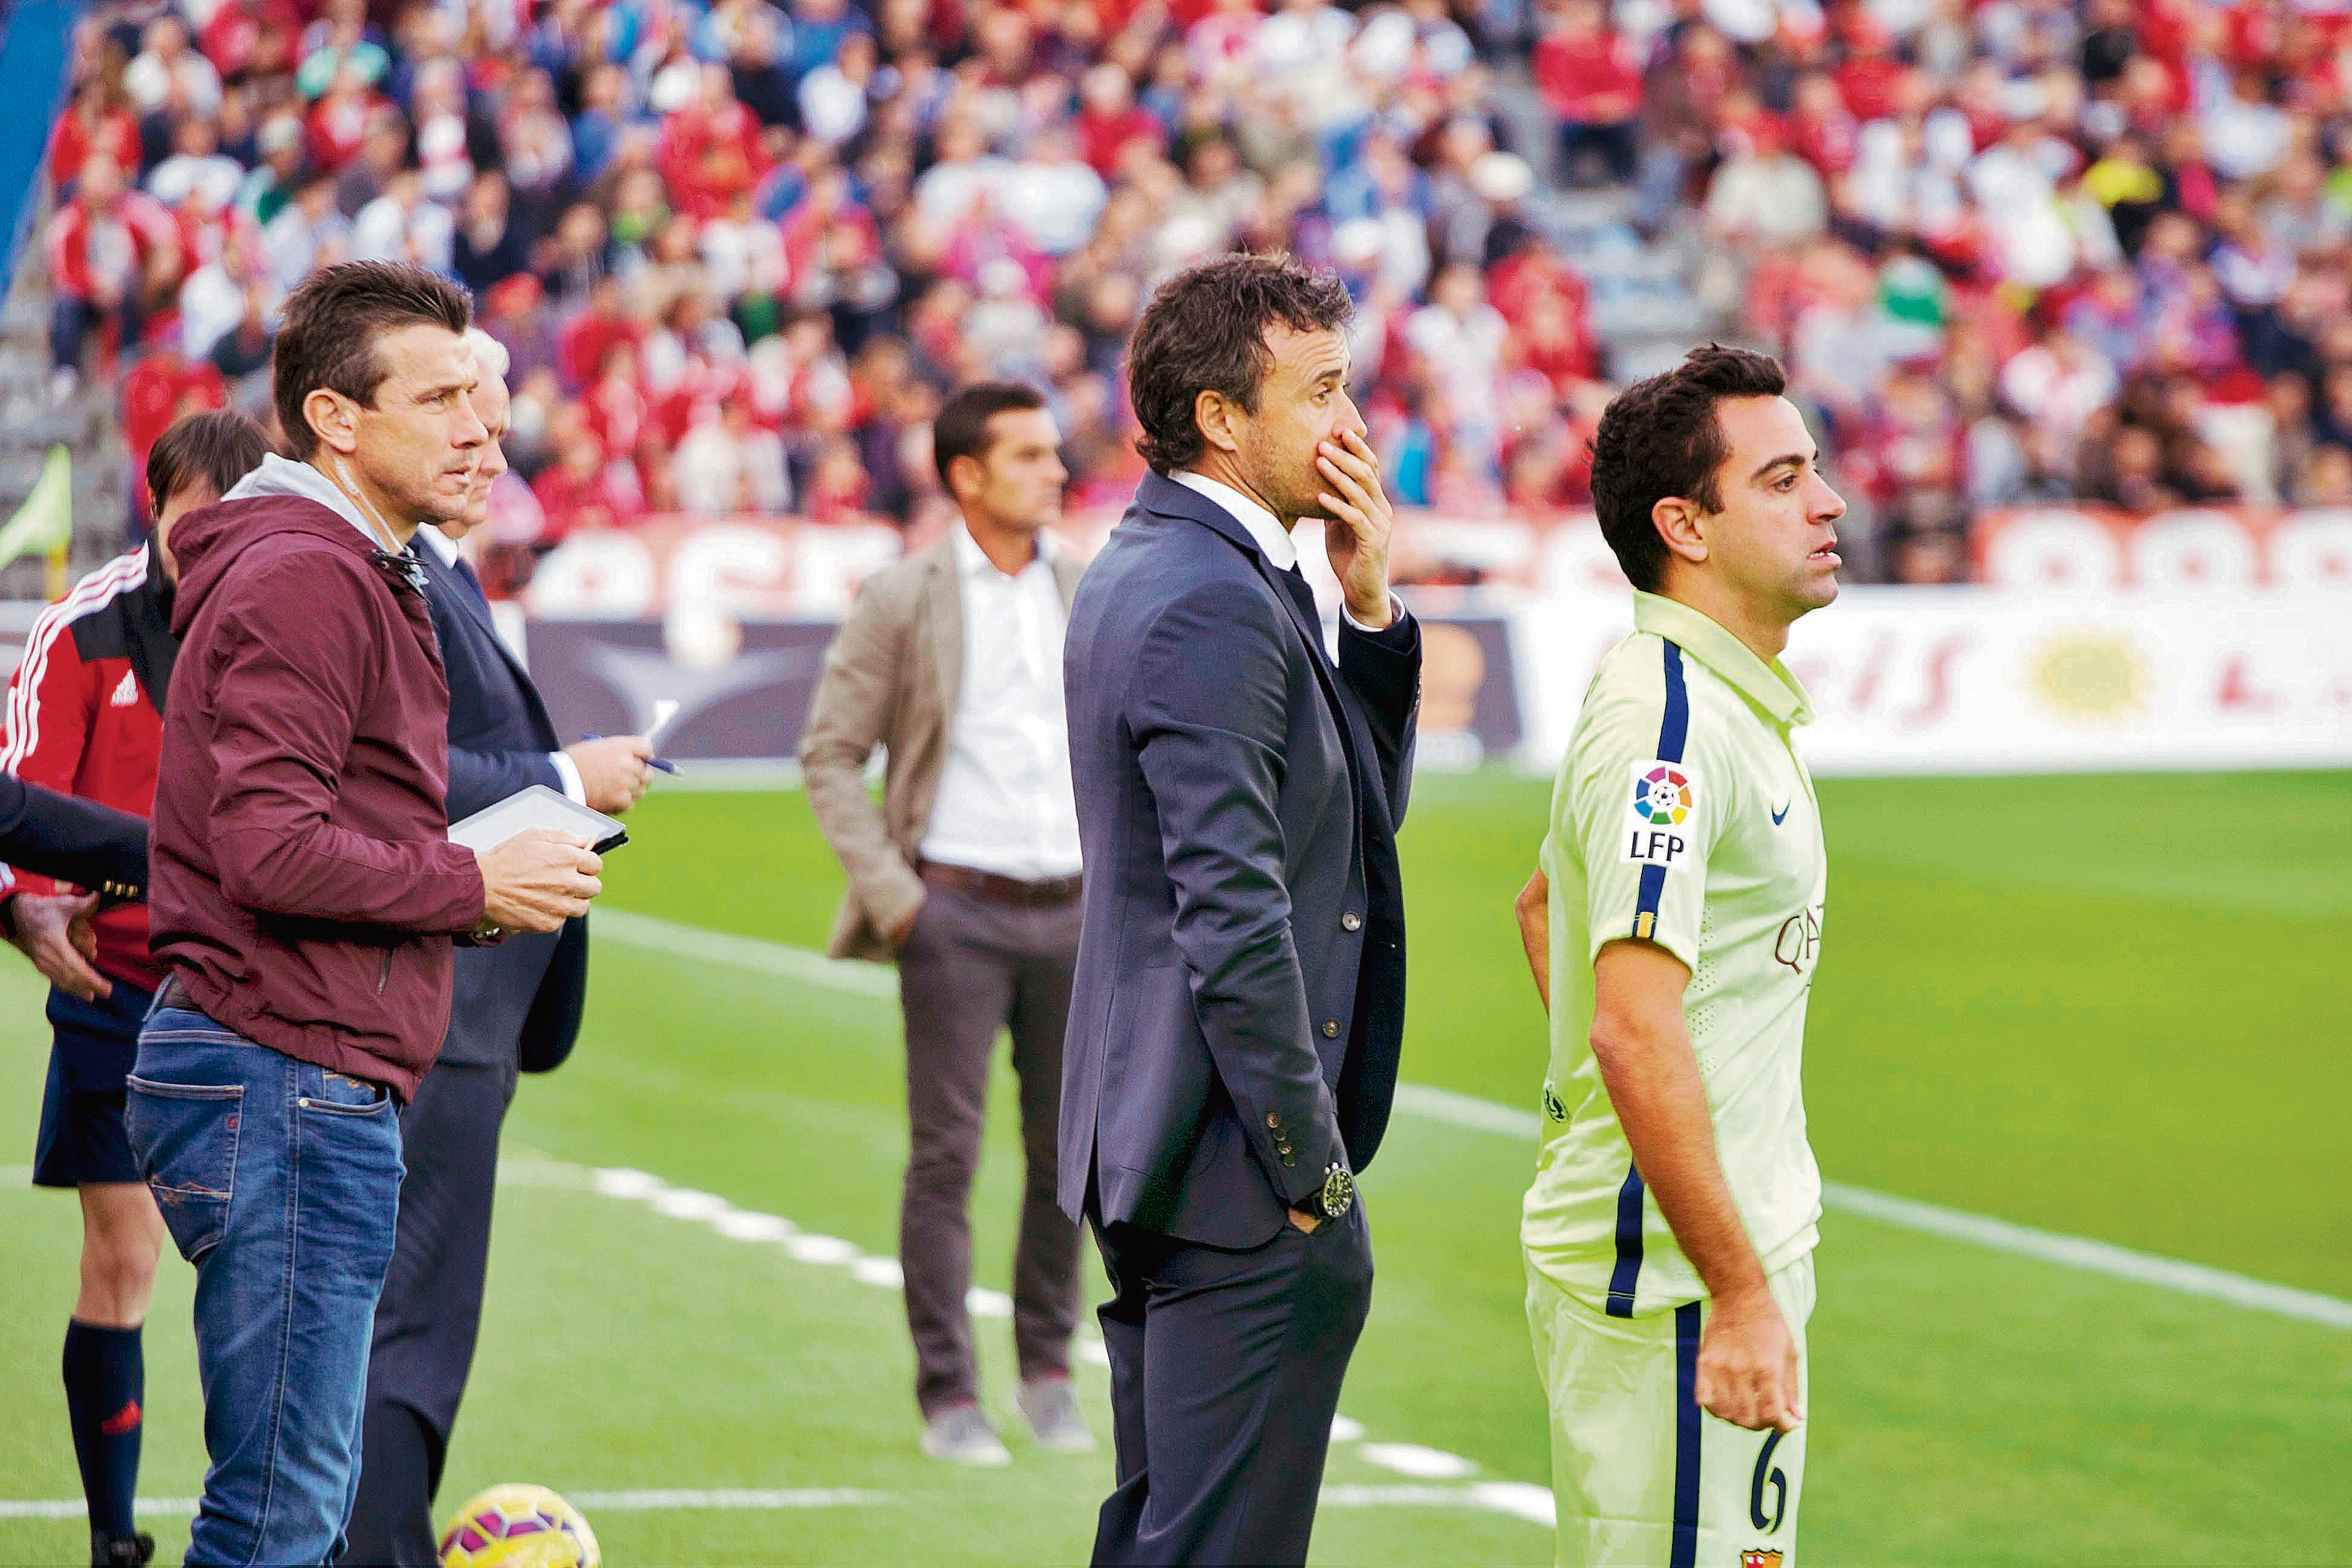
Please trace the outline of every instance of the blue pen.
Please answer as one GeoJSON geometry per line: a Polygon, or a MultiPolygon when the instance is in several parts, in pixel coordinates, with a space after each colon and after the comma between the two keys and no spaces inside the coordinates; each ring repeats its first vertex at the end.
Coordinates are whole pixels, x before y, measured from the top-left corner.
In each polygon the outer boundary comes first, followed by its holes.
{"type": "MultiPolygon", "coordinates": [[[[680,772],[675,763],[666,759],[657,756],[647,759],[648,766],[676,776],[680,772]]],[[[604,738],[597,733],[585,733],[580,738],[583,742],[593,742],[604,738]]]]}

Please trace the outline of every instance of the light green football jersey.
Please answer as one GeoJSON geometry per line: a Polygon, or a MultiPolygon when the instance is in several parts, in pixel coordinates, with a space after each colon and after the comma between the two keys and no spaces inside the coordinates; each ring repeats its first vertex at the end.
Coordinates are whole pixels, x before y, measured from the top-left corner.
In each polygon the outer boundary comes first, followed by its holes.
{"type": "Polygon", "coordinates": [[[1812,714],[1803,689],[1778,659],[1767,664],[1711,618],[1675,600],[1637,592],[1634,632],[1608,653],[1589,688],[1557,784],[1540,862],[1550,884],[1551,1046],[1538,1171],[1523,1208],[1522,1238],[1531,1267],[1594,1309],[1622,1318],[1699,1299],[1706,1292],[1637,1173],[1589,1044],[1594,1005],[1593,959],[1608,942],[1634,937],[1661,944],[1691,970],[1685,1016],[1712,1112],[1721,1168],[1767,1273],[1777,1270],[1813,1247],[1821,1205],[1820,1175],[1807,1141],[1801,1079],[1803,1026],[1825,908],[1826,858],[1814,788],[1791,736],[1812,714]]]}

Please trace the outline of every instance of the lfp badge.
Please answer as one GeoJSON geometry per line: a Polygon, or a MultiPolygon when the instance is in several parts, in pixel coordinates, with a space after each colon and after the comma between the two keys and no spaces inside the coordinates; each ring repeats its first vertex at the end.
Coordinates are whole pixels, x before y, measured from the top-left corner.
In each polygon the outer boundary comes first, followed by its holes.
{"type": "Polygon", "coordinates": [[[1659,763],[1638,775],[1635,785],[1634,812],[1652,826],[1680,826],[1687,817],[1693,805],[1693,793],[1688,776],[1672,765],[1659,763]]]}
{"type": "Polygon", "coordinates": [[[1654,760],[1632,764],[1632,789],[1623,861],[1670,868],[1683,857],[1690,845],[1683,830],[1695,810],[1700,785],[1696,773],[1682,764],[1654,760]]]}

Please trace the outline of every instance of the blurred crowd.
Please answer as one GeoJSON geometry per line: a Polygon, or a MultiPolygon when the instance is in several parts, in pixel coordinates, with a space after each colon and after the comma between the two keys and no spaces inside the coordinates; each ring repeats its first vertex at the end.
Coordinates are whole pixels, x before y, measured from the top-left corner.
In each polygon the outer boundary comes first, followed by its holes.
{"type": "Polygon", "coordinates": [[[974,377],[1023,378],[1049,390],[1080,504],[1123,501],[1141,470],[1119,378],[1124,342],[1151,287],[1186,261],[1237,246],[1287,248],[1343,273],[1360,303],[1355,371],[1399,500],[1477,507],[1575,500],[1580,440],[1568,426],[1597,412],[1599,363],[1581,280],[1523,216],[1536,176],[1498,142],[1491,57],[1526,54],[1516,19],[1451,14],[1444,0],[1338,8],[1325,0],[884,0],[870,13],[850,0],[492,0],[489,4],[181,0],[109,9],[89,31],[52,158],[61,204],[49,233],[58,392],[89,374],[119,374],[133,457],[182,409],[231,399],[265,417],[268,353],[278,302],[310,268],[341,257],[401,257],[461,279],[514,359],[514,474],[495,501],[497,539],[521,552],[653,514],[787,511],[820,521],[873,516],[917,528],[947,510],[929,459],[929,421],[947,388],[974,377]]]}
{"type": "Polygon", "coordinates": [[[1310,0],[144,0],[87,24],[51,161],[60,202],[48,236],[58,393],[92,373],[118,377],[133,461],[177,412],[232,400],[265,417],[269,336],[284,292],[322,260],[397,256],[460,279],[514,360],[515,426],[494,523],[508,579],[569,532],[668,513],[780,512],[927,527],[946,512],[929,458],[929,419],[947,388],[985,375],[1047,388],[1080,506],[1122,502],[1140,471],[1119,376],[1123,342],[1155,281],[1191,259],[1232,247],[1284,247],[1341,273],[1357,300],[1355,384],[1397,500],[1459,511],[1551,511],[1584,500],[1583,441],[1608,391],[1585,277],[1546,236],[1538,168],[1572,185],[1616,186],[1641,237],[1681,247],[1726,334],[1782,353],[1842,480],[1874,520],[1877,574],[1929,582],[1959,574],[1973,509],[2077,496],[2137,508],[2225,500],[2352,503],[2352,2],[2338,0],[1376,0],[1354,8],[1310,0]],[[1506,82],[1539,101],[1558,144],[1515,147],[1506,82]]]}
{"type": "MultiPolygon", "coordinates": [[[[1783,354],[1852,494],[1874,510],[1884,574],[1931,583],[1963,574],[1965,520],[1982,509],[2080,498],[2138,510],[2210,504],[2342,505],[2352,495],[2352,7],[2340,0],[1883,0],[1817,7],[1811,0],[1709,0],[1684,7],[1619,74],[1617,89],[1584,120],[1566,92],[1553,100],[1639,184],[1645,212],[1697,200],[1708,244],[1702,289],[1756,341],[1783,354]]],[[[1598,48],[1594,7],[1567,31],[1576,58],[1598,48]]]]}

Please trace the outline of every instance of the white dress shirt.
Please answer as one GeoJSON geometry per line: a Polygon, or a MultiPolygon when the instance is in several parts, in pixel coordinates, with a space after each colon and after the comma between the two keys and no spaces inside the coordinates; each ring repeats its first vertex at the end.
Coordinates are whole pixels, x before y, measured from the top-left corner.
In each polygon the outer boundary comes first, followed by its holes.
{"type": "MultiPolygon", "coordinates": [[[[1171,476],[1176,481],[1213,500],[1241,522],[1269,562],[1279,571],[1297,569],[1300,557],[1296,541],[1269,510],[1247,495],[1190,469],[1181,470],[1171,476]]],[[[1349,626],[1376,636],[1379,629],[1367,626],[1348,612],[1343,602],[1341,613],[1349,626]]],[[[1402,601],[1392,591],[1390,595],[1391,624],[1403,617],[1402,601]]]]}
{"type": "MultiPolygon", "coordinates": [[[[584,784],[575,763],[561,750],[547,753],[560,778],[562,792],[575,804],[586,805],[584,784]]],[[[425,524],[417,530],[417,537],[432,549],[444,564],[455,569],[461,556],[460,545],[436,527],[425,524]]]]}
{"type": "Polygon", "coordinates": [[[1037,552],[1019,573],[1007,575],[993,564],[961,523],[950,535],[962,606],[962,671],[954,711],[950,716],[949,746],[929,824],[919,849],[925,859],[1032,881],[1077,875],[1082,862],[1069,759],[1062,667],[1067,619],[1045,536],[1039,534],[1037,552]]]}

